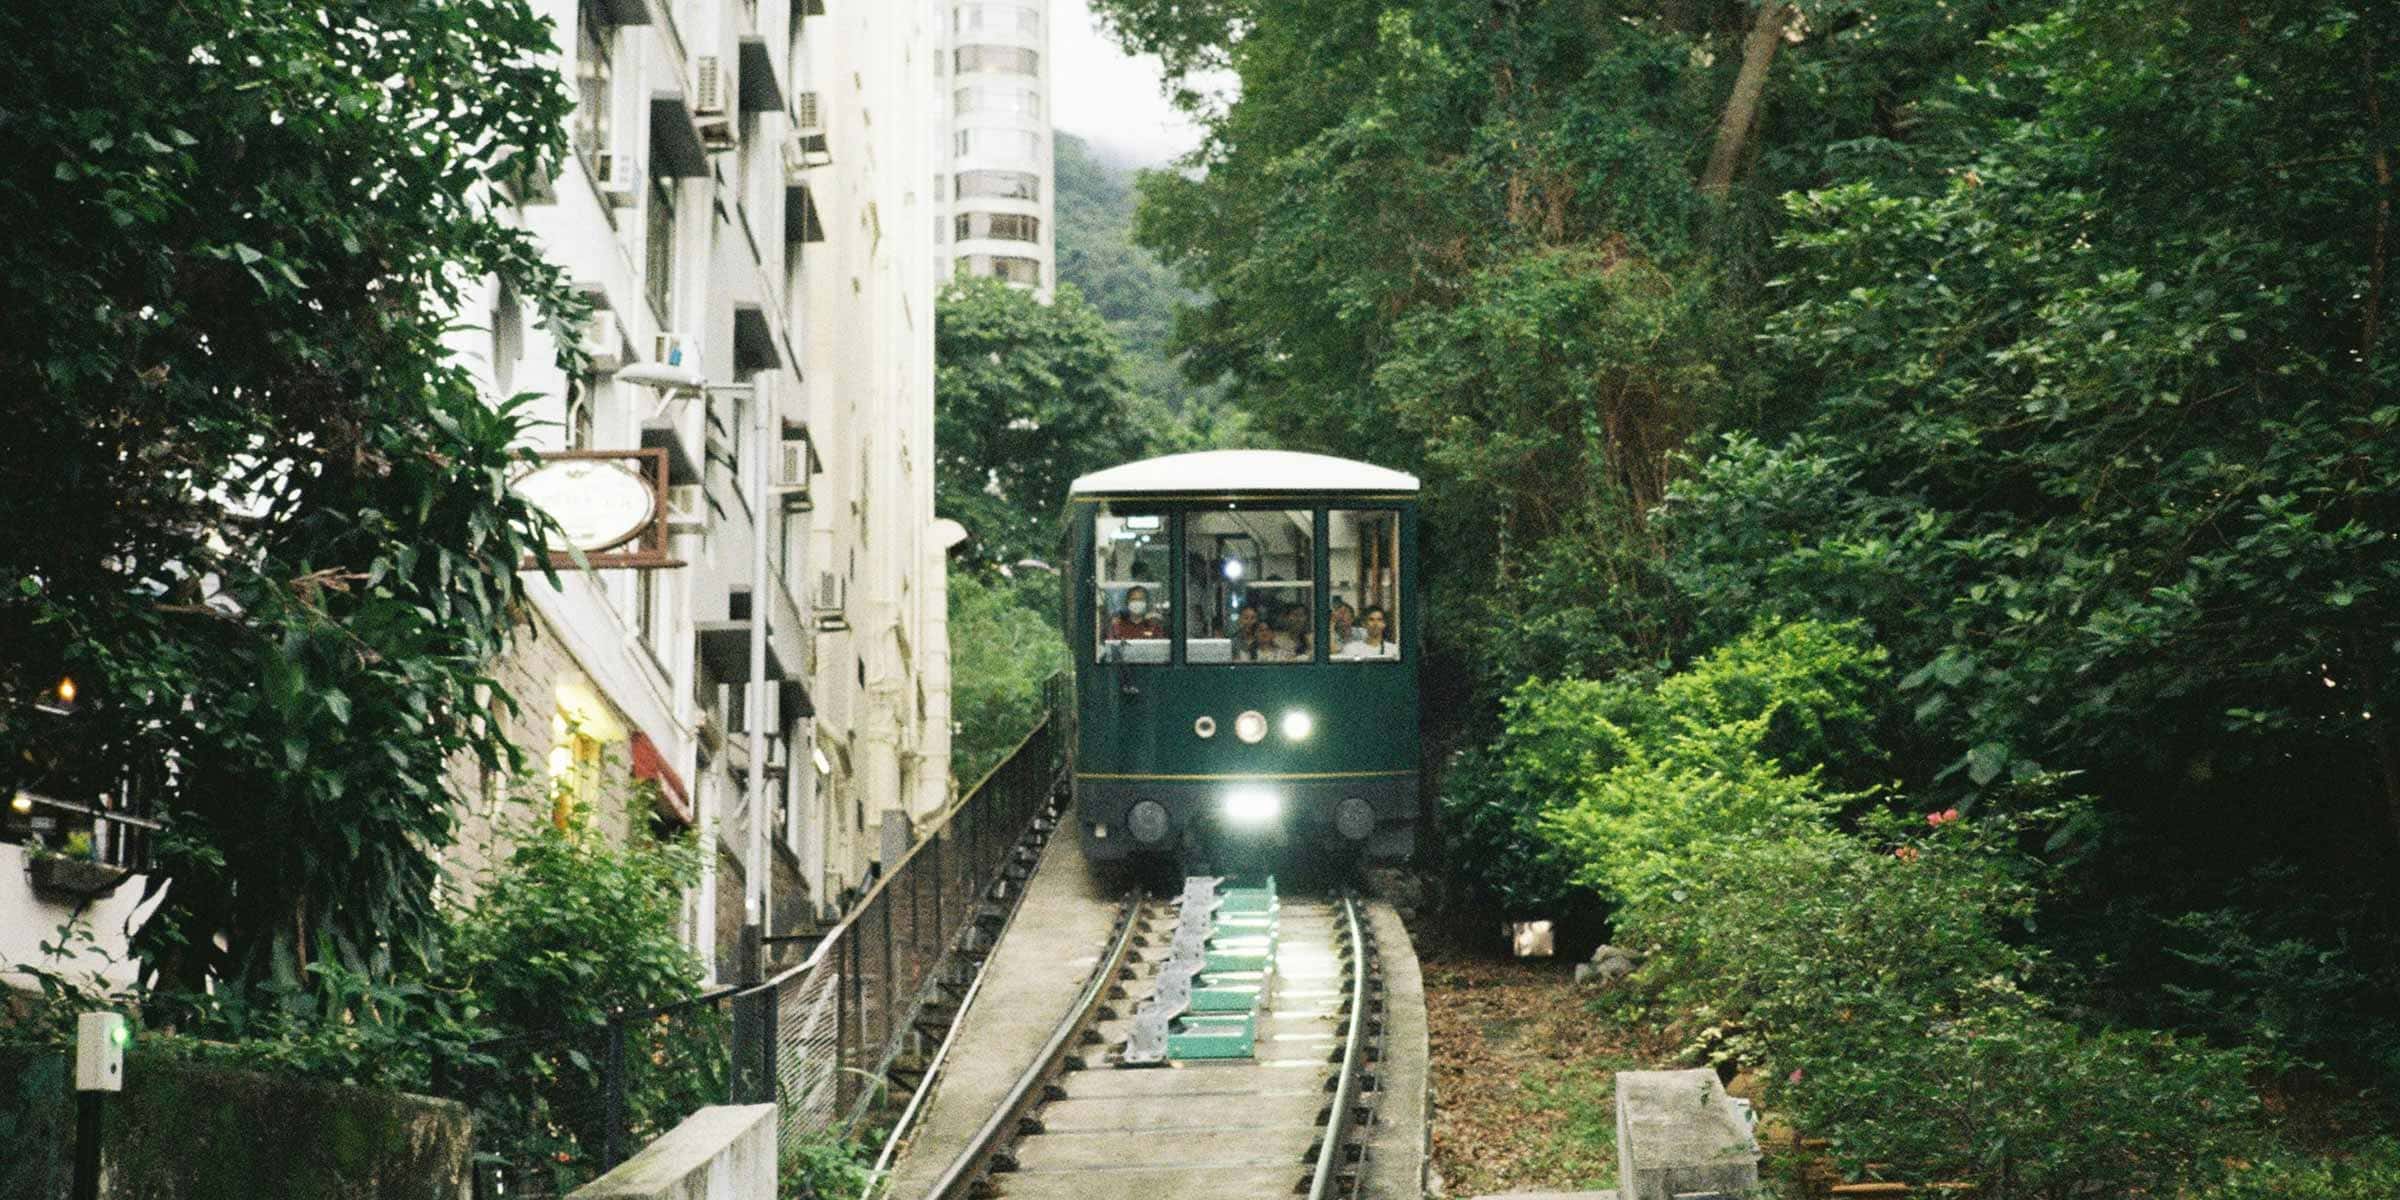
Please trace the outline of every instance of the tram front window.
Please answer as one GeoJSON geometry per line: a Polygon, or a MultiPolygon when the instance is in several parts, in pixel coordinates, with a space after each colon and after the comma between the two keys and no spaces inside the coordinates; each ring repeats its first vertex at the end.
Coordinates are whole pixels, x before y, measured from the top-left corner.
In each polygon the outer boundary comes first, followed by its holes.
{"type": "Polygon", "coordinates": [[[1328,520],[1328,556],[1331,592],[1327,626],[1323,634],[1330,657],[1337,661],[1398,659],[1400,620],[1398,514],[1390,510],[1333,510],[1328,520]]]}
{"type": "Polygon", "coordinates": [[[1118,513],[1103,507],[1095,518],[1095,594],[1096,662],[1164,663],[1168,661],[1172,554],[1167,518],[1158,513],[1118,513]]]}
{"type": "Polygon", "coordinates": [[[1188,514],[1185,533],[1186,660],[1189,664],[1315,661],[1316,594],[1313,512],[1306,510],[1227,510],[1188,514]]]}

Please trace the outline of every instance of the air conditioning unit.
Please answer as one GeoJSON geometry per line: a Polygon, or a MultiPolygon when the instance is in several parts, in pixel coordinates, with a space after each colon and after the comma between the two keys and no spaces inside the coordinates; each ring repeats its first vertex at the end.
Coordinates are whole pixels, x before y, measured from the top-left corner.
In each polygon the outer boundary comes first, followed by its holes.
{"type": "Polygon", "coordinates": [[[728,80],[718,55],[700,55],[695,58],[694,67],[692,112],[697,116],[718,116],[726,113],[726,93],[728,80]]]}
{"type": "Polygon", "coordinates": [[[850,628],[845,617],[847,577],[835,571],[819,571],[811,606],[817,627],[821,630],[842,630],[850,628]]]}
{"type": "Polygon", "coordinates": [[[674,367],[693,366],[696,370],[699,357],[696,346],[687,335],[679,332],[663,331],[655,334],[652,361],[663,366],[674,367]]]}
{"type": "Polygon", "coordinates": [[[696,126],[705,151],[712,152],[730,151],[737,148],[739,143],[738,133],[734,124],[730,119],[719,117],[700,120],[696,126]]]}
{"type": "Polygon", "coordinates": [[[616,314],[608,308],[596,308],[590,315],[583,329],[582,348],[595,370],[605,372],[614,370],[624,364],[624,340],[621,325],[616,314]]]}
{"type": "Polygon", "coordinates": [[[673,534],[706,532],[709,510],[704,485],[696,483],[674,486],[667,489],[668,531],[673,534]]]}
{"type": "Polygon", "coordinates": [[[639,193],[639,184],[635,177],[635,168],[630,156],[610,151],[600,151],[591,159],[595,183],[602,195],[612,207],[630,207],[636,203],[639,193]]]}
{"type": "Polygon", "coordinates": [[[784,492],[799,492],[804,500],[809,492],[809,478],[814,478],[814,470],[809,470],[811,458],[809,440],[804,437],[788,437],[782,440],[782,453],[775,457],[775,487],[784,492]]]}
{"type": "Polygon", "coordinates": [[[797,174],[812,168],[828,164],[831,159],[827,134],[817,92],[797,93],[792,114],[792,127],[784,142],[783,153],[787,179],[797,183],[797,174]]]}

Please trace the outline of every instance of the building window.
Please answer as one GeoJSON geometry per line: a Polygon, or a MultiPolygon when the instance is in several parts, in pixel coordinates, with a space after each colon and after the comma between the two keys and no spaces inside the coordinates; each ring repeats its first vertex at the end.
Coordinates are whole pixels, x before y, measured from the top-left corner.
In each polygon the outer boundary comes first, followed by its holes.
{"type": "Polygon", "coordinates": [[[672,327],[673,278],[675,267],[674,243],[677,220],[677,185],[672,179],[654,178],[651,184],[646,227],[645,288],[653,313],[662,325],[672,327]]]}
{"type": "Polygon", "coordinates": [[[1031,76],[1039,76],[1039,54],[1034,50],[1013,46],[967,45],[958,47],[954,52],[955,69],[961,73],[980,71],[1017,74],[1031,76]]]}
{"type": "Polygon", "coordinates": [[[1012,32],[1038,36],[1041,31],[1041,15],[1034,5],[983,0],[979,2],[961,4],[955,12],[953,29],[960,35],[987,32],[1012,32]]]}
{"type": "Polygon", "coordinates": [[[1043,271],[1041,261],[1035,258],[1001,255],[971,255],[961,260],[963,273],[996,278],[1011,284],[1030,287],[1041,287],[1043,271]]]}
{"type": "Polygon", "coordinates": [[[1002,157],[1022,161],[1029,161],[1038,158],[1039,141],[1037,133],[1026,130],[987,128],[970,128],[957,131],[955,144],[958,156],[1002,157]]]}
{"type": "Polygon", "coordinates": [[[591,2],[580,5],[578,16],[575,73],[577,101],[571,132],[573,148],[595,172],[598,156],[611,150],[613,70],[611,51],[614,30],[591,2]]]}
{"type": "Polygon", "coordinates": [[[1038,217],[1020,214],[990,213],[960,213],[954,219],[956,237],[960,240],[979,238],[1032,242],[1040,242],[1040,222],[1038,217]]]}
{"type": "Polygon", "coordinates": [[[962,200],[972,198],[989,198],[1040,201],[1040,178],[1031,172],[980,170],[962,172],[957,177],[957,198],[962,200]]]}
{"type": "Polygon", "coordinates": [[[955,112],[960,115],[976,113],[1015,114],[1037,119],[1041,116],[1041,96],[1034,88],[999,85],[984,85],[957,89],[954,95],[955,112]]]}

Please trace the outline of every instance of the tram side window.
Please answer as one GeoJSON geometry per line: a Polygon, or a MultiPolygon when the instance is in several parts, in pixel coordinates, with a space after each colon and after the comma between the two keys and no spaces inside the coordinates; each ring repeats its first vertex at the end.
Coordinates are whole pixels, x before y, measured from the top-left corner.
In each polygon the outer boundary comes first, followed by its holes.
{"type": "Polygon", "coordinates": [[[1306,510],[1237,510],[1187,514],[1185,535],[1186,663],[1313,662],[1316,596],[1313,512],[1306,510]]]}
{"type": "Polygon", "coordinates": [[[1329,514],[1328,547],[1330,602],[1325,641],[1334,660],[1396,660],[1400,658],[1399,630],[1402,619],[1399,562],[1398,513],[1387,510],[1335,510],[1329,514]]]}
{"type": "Polygon", "coordinates": [[[1095,662],[1164,663],[1168,661],[1172,555],[1167,517],[1156,513],[1118,513],[1103,507],[1095,518],[1095,662]]]}

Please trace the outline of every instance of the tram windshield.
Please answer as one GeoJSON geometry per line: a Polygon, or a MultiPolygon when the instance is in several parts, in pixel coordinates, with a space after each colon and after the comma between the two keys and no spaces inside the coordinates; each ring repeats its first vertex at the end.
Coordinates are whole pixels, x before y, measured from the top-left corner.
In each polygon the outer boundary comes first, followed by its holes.
{"type": "Polygon", "coordinates": [[[1095,519],[1095,560],[1096,662],[1166,663],[1169,659],[1172,547],[1167,516],[1159,513],[1119,513],[1103,507],[1095,519]]]}
{"type": "Polygon", "coordinates": [[[1329,657],[1335,660],[1398,660],[1400,619],[1398,514],[1391,510],[1334,510],[1329,514],[1327,543],[1331,594],[1324,637],[1329,657]]]}
{"type": "Polygon", "coordinates": [[[1192,664],[1313,661],[1317,620],[1314,514],[1311,510],[1236,510],[1189,513],[1185,529],[1186,661],[1192,664]]]}

